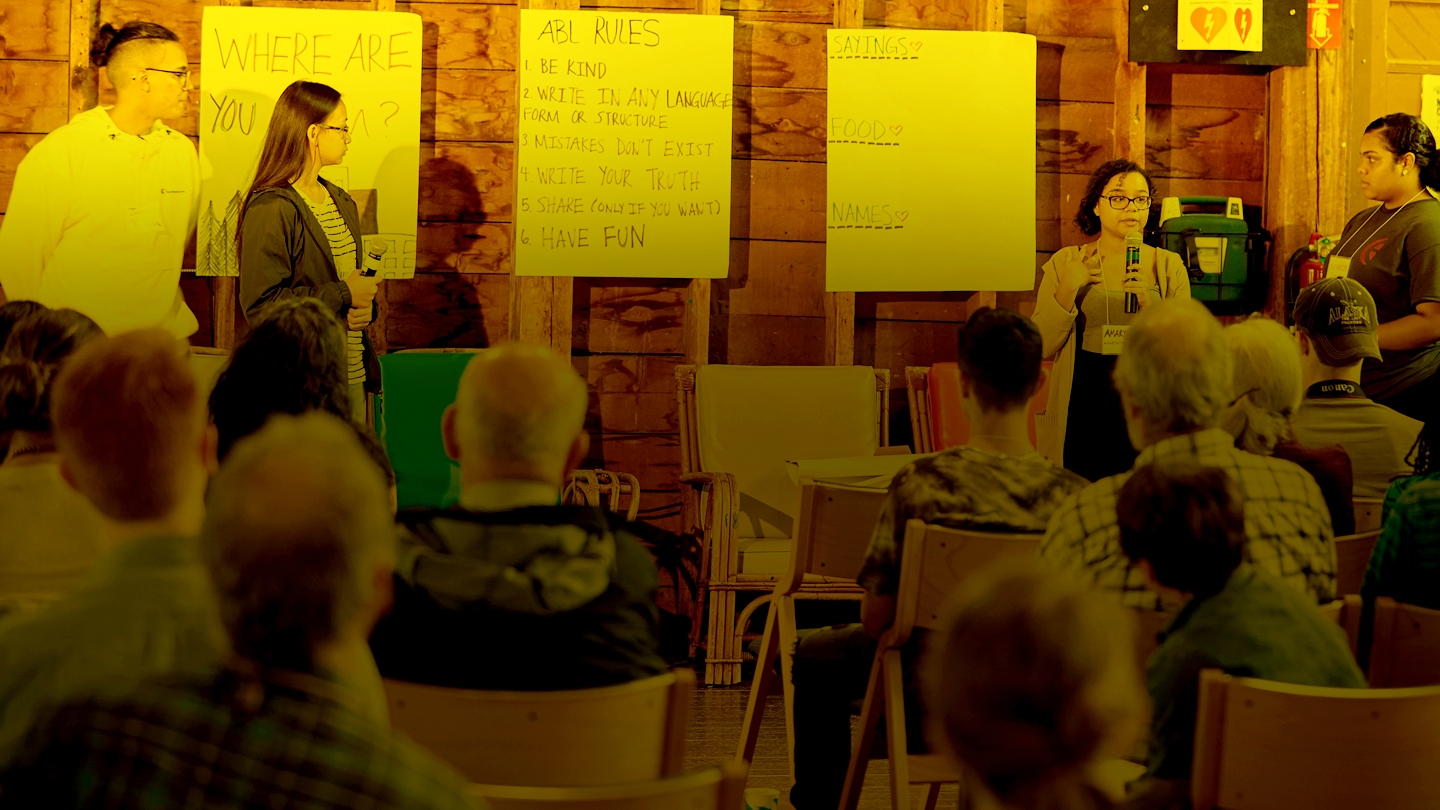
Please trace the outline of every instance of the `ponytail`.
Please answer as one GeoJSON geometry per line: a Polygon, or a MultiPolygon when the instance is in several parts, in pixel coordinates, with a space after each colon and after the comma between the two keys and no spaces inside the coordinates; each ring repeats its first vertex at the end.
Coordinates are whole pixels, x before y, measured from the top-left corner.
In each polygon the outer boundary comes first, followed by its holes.
{"type": "Polygon", "coordinates": [[[102,25],[93,38],[90,53],[91,64],[97,67],[104,67],[108,65],[116,51],[129,43],[141,41],[162,41],[179,42],[178,36],[168,28],[154,23],[139,21],[132,21],[117,29],[108,23],[102,25]]]}

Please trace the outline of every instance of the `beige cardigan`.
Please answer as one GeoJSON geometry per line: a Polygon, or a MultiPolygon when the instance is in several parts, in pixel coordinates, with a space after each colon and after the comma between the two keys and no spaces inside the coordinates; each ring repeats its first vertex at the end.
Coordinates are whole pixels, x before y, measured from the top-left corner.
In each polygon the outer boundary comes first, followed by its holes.
{"type": "MultiPolygon", "coordinates": [[[[1077,310],[1064,311],[1055,300],[1058,264],[1071,260],[1080,250],[1080,246],[1069,246],[1055,253],[1043,267],[1033,319],[1042,334],[1044,357],[1053,359],[1046,408],[1036,416],[1037,449],[1052,462],[1063,465],[1063,452],[1074,368],[1076,341],[1070,339],[1073,333],[1077,310]]],[[[1164,271],[1155,273],[1163,297],[1190,296],[1190,279],[1180,256],[1173,252],[1144,245],[1141,254],[1142,262],[1153,267],[1158,258],[1164,271]]]]}

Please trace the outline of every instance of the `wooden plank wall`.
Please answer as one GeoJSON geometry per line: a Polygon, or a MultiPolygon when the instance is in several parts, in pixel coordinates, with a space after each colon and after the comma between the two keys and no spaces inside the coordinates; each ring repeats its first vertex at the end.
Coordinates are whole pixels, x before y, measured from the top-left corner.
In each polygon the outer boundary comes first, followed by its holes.
{"type": "MultiPolygon", "coordinates": [[[[575,366],[592,384],[592,464],[638,473],[656,517],[678,499],[678,460],[673,369],[698,345],[711,363],[819,364],[827,360],[824,252],[826,30],[835,20],[834,0],[721,0],[721,11],[735,18],[731,275],[709,286],[709,337],[686,333],[686,304],[704,306],[705,291],[681,279],[661,283],[614,279],[575,279],[571,288],[572,310],[551,315],[551,330],[568,319],[575,366]]],[[[512,333],[510,244],[513,201],[517,4],[437,1],[395,4],[425,21],[419,257],[416,279],[387,285],[386,337],[391,348],[486,346],[512,333]]],[[[1037,270],[1052,252],[1081,238],[1071,222],[1088,173],[1114,154],[1117,78],[1123,46],[1115,42],[1118,0],[1012,0],[1004,5],[1003,30],[1031,33],[1039,38],[1036,123],[1037,270]]],[[[1250,206],[1263,203],[1266,123],[1266,78],[1238,73],[1187,74],[1153,66],[1145,76],[1144,151],[1164,194],[1213,193],[1241,196],[1250,206]]],[[[0,21],[0,212],[4,211],[15,166],[31,144],[65,120],[71,8],[94,0],[9,0],[0,21]]],[[[954,329],[965,317],[968,293],[862,294],[855,297],[854,362],[889,368],[895,381],[904,381],[903,367],[954,359],[954,329]]],[[[970,30],[994,0],[864,0],[864,26],[970,30]]],[[[98,21],[157,20],[176,29],[198,63],[200,12],[211,0],[99,0],[98,21]]],[[[601,8],[642,8],[694,13],[696,0],[607,0],[601,8]]],[[[191,277],[184,288],[208,338],[210,318],[208,283],[191,277]]],[[[252,0],[255,6],[371,8],[371,0],[252,0]]],[[[902,390],[892,396],[892,438],[904,442],[910,433],[902,390]]],[[[1034,293],[1001,293],[999,304],[1030,312],[1034,293]]],[[[196,118],[171,124],[193,136],[196,118]]]]}

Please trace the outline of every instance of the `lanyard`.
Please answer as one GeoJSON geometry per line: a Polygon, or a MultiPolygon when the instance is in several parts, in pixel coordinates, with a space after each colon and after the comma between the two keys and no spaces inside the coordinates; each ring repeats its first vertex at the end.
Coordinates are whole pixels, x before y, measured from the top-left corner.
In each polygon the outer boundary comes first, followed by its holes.
{"type": "Polygon", "coordinates": [[[1307,388],[1306,398],[1363,398],[1364,394],[1356,383],[1344,380],[1326,380],[1315,384],[1307,388]]]}
{"type": "MultiPolygon", "coordinates": [[[[1420,191],[1404,204],[1398,207],[1371,233],[1369,238],[1373,239],[1401,210],[1427,192],[1426,188],[1422,187],[1420,191]]],[[[1344,246],[1354,238],[1384,206],[1382,204],[1375,209],[1356,231],[1342,241],[1334,250],[1331,255],[1339,256],[1344,246]]]]}

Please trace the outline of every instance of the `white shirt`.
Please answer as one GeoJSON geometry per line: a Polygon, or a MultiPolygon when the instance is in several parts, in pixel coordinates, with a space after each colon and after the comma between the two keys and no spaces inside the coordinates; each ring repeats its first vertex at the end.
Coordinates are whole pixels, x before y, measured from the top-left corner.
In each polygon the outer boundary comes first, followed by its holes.
{"type": "Polygon", "coordinates": [[[32,299],[52,308],[71,307],[92,318],[108,334],[156,326],[184,338],[198,330],[197,320],[184,301],[178,285],[185,247],[196,222],[199,194],[199,166],[195,147],[186,137],[158,122],[145,137],[124,133],[114,123],[106,108],[97,107],[80,114],[42,139],[20,162],[0,236],[0,284],[9,300],[32,299]]]}

